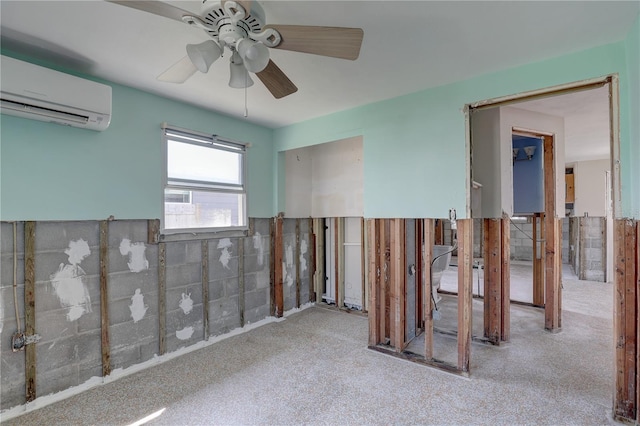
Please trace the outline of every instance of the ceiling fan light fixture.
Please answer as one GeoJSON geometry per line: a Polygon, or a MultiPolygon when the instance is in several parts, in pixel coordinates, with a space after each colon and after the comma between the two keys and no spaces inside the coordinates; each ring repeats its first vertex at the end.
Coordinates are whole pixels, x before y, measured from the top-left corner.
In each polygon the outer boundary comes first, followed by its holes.
{"type": "Polygon", "coordinates": [[[260,72],[264,70],[268,64],[270,57],[268,48],[263,43],[257,42],[247,39],[240,39],[236,46],[237,51],[242,59],[247,70],[254,73],[260,72]]]}
{"type": "Polygon", "coordinates": [[[254,83],[244,65],[237,52],[234,52],[230,64],[230,77],[229,86],[233,88],[244,88],[251,87],[254,83]]]}
{"type": "Polygon", "coordinates": [[[216,42],[212,40],[208,40],[199,44],[188,44],[186,48],[188,56],[192,62],[200,72],[205,73],[209,70],[210,66],[221,56],[222,50],[216,42]]]}

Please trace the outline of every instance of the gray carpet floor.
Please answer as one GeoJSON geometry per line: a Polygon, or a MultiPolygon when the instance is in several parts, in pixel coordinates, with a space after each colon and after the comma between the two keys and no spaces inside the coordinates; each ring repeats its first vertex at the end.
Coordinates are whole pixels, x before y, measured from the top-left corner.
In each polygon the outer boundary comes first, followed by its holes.
{"type": "Polygon", "coordinates": [[[590,425],[613,424],[611,417],[613,386],[612,285],[564,279],[563,331],[557,334],[545,333],[543,310],[512,305],[512,341],[497,348],[473,343],[470,378],[460,377],[378,353],[367,349],[368,324],[366,317],[314,306],[290,316],[285,321],[269,324],[210,346],[4,422],[8,425],[129,425],[154,413],[158,416],[147,424],[174,425],[393,424],[590,425]]]}

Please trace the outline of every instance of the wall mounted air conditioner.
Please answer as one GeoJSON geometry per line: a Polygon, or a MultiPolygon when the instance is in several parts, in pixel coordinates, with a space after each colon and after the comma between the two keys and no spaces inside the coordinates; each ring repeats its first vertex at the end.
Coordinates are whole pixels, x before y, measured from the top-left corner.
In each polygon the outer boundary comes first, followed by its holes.
{"type": "Polygon", "coordinates": [[[9,115],[100,131],[104,130],[109,126],[111,118],[111,109],[112,91],[110,86],[98,83],[4,56],[0,57],[0,83],[1,113],[9,115]]]}

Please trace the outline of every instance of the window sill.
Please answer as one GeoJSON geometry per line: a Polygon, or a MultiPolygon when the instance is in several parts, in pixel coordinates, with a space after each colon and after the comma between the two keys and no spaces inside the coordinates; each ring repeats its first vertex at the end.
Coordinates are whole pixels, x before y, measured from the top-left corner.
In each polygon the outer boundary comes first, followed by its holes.
{"type": "Polygon", "coordinates": [[[248,235],[248,228],[238,228],[234,229],[208,230],[198,230],[194,229],[193,231],[183,230],[166,230],[160,234],[159,242],[166,242],[189,241],[212,239],[244,237],[248,235]]]}

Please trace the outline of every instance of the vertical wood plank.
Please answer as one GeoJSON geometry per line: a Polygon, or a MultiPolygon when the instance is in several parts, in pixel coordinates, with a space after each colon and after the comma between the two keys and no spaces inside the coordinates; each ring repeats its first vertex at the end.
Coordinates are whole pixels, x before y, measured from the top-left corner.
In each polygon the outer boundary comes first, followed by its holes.
{"type": "Polygon", "coordinates": [[[158,301],[159,341],[159,354],[162,355],[166,353],[166,243],[159,243],[158,250],[158,301]]]}
{"type": "Polygon", "coordinates": [[[555,186],[556,178],[554,144],[553,136],[544,136],[544,156],[543,160],[544,174],[545,223],[545,329],[552,331],[558,330],[560,326],[559,321],[560,314],[559,309],[560,274],[559,274],[557,258],[561,256],[561,243],[558,234],[557,218],[556,213],[555,186]]]}
{"type": "Polygon", "coordinates": [[[160,219],[151,219],[147,221],[148,233],[147,244],[158,244],[160,240],[160,219]]]}
{"type": "Polygon", "coordinates": [[[275,295],[275,317],[282,317],[284,310],[283,266],[283,216],[278,216],[275,220],[275,245],[274,249],[275,253],[274,255],[275,283],[274,291],[275,295]]]}
{"type": "MultiPolygon", "coordinates": [[[[635,277],[636,285],[635,283],[636,291],[636,309],[640,306],[640,288],[640,220],[635,220],[635,227],[636,242],[635,253],[635,277]]],[[[637,369],[640,368],[640,326],[636,322],[636,397],[635,404],[636,414],[636,420],[638,413],[638,407],[640,407],[640,374],[637,374],[637,369]]],[[[637,310],[636,311],[636,316],[640,322],[640,317],[637,310]]]]}
{"type": "Polygon", "coordinates": [[[368,219],[367,223],[368,239],[369,243],[368,248],[368,265],[369,271],[368,275],[369,295],[369,310],[368,314],[369,328],[369,346],[375,346],[380,342],[379,325],[379,301],[378,297],[380,282],[379,257],[379,221],[375,219],[368,219]]]}
{"type": "Polygon", "coordinates": [[[405,241],[404,230],[404,219],[391,219],[390,266],[391,287],[392,291],[391,296],[391,327],[392,335],[391,340],[396,352],[401,352],[404,348],[405,338],[405,277],[406,277],[404,265],[405,254],[404,245],[405,241]]]}
{"type": "Polygon", "coordinates": [[[296,275],[295,279],[296,291],[296,300],[295,304],[296,308],[300,307],[301,280],[300,267],[300,256],[301,252],[300,245],[300,219],[296,217],[295,222],[295,239],[296,243],[295,256],[295,263],[296,275]]]}
{"type": "Polygon", "coordinates": [[[562,327],[562,219],[557,218],[555,223],[557,227],[556,233],[557,239],[556,238],[555,261],[555,277],[557,296],[557,305],[556,309],[557,315],[557,325],[559,329],[562,327]]]}
{"type": "Polygon", "coordinates": [[[238,298],[240,322],[240,327],[244,327],[245,323],[245,276],[244,272],[245,266],[244,250],[245,238],[238,238],[238,262],[239,284],[239,293],[238,298]]]}
{"type": "Polygon", "coordinates": [[[361,284],[361,290],[362,310],[365,314],[368,310],[368,303],[366,281],[366,234],[365,223],[364,218],[360,218],[360,222],[361,254],[360,252],[361,260],[361,269],[362,273],[361,284]]]}
{"type": "Polygon", "coordinates": [[[502,267],[501,290],[502,288],[501,299],[502,303],[501,310],[501,341],[507,342],[510,341],[510,265],[510,220],[508,216],[504,214],[502,221],[502,227],[501,236],[502,252],[501,256],[502,260],[502,267]]]}
{"type": "Polygon", "coordinates": [[[323,300],[323,295],[326,282],[325,259],[326,259],[325,246],[325,229],[326,231],[325,219],[320,218],[315,220],[316,250],[316,277],[315,281],[316,301],[321,303],[323,300]]]}
{"type": "Polygon", "coordinates": [[[458,245],[458,333],[457,337],[458,349],[458,369],[464,372],[470,372],[470,360],[472,329],[472,294],[473,272],[473,219],[462,219],[457,221],[458,245]]]}
{"type": "Polygon", "coordinates": [[[501,232],[502,228],[501,219],[483,219],[484,228],[483,233],[484,240],[483,244],[484,250],[484,335],[493,343],[499,343],[501,335],[502,305],[502,256],[502,239],[501,232]]]}
{"type": "Polygon", "coordinates": [[[316,296],[315,289],[316,263],[317,250],[316,241],[316,236],[314,224],[314,219],[308,217],[309,243],[309,302],[315,303],[317,301],[316,296]]]}
{"type": "Polygon", "coordinates": [[[533,245],[533,304],[537,306],[544,306],[544,247],[538,242],[544,238],[544,213],[535,213],[533,219],[533,234],[534,238],[533,245]]]}
{"type": "Polygon", "coordinates": [[[625,335],[624,339],[625,343],[625,380],[626,382],[625,397],[628,402],[626,408],[629,418],[636,418],[637,412],[637,408],[635,404],[637,398],[636,393],[636,381],[637,367],[636,363],[637,353],[637,329],[638,315],[636,303],[637,298],[636,257],[635,249],[636,247],[636,231],[634,222],[631,220],[624,220],[624,235],[625,293],[625,335]]]}
{"type": "Polygon", "coordinates": [[[444,221],[441,219],[437,219],[435,220],[434,239],[434,245],[444,245],[444,221]]]}
{"type": "Polygon", "coordinates": [[[625,272],[625,261],[624,220],[615,219],[614,222],[614,252],[615,271],[614,324],[615,346],[615,360],[616,358],[615,376],[614,417],[628,417],[628,404],[626,396],[626,388],[625,379],[627,375],[625,369],[625,329],[626,323],[625,316],[626,312],[625,305],[626,287],[625,272]]]}
{"type": "Polygon", "coordinates": [[[431,265],[433,257],[434,233],[434,219],[423,219],[423,245],[424,249],[423,260],[423,280],[424,284],[423,295],[424,306],[423,310],[424,322],[425,350],[425,360],[433,360],[433,315],[432,290],[431,265]]]}
{"type": "Polygon", "coordinates": [[[276,288],[276,264],[275,260],[276,254],[276,218],[273,218],[270,223],[270,289],[270,316],[276,316],[276,304],[275,300],[276,288]]]}
{"type": "Polygon", "coordinates": [[[109,225],[108,221],[102,219],[99,226],[99,264],[100,270],[99,274],[100,286],[100,301],[101,323],[101,343],[102,365],[102,377],[108,376],[111,372],[110,351],[109,323],[108,296],[108,271],[109,267],[108,263],[109,251],[108,229],[109,225]]]}
{"type": "Polygon", "coordinates": [[[201,241],[201,272],[202,282],[203,326],[203,339],[206,340],[209,338],[209,261],[209,241],[205,239],[201,241]]]}
{"type": "Polygon", "coordinates": [[[378,253],[379,257],[379,291],[378,302],[380,306],[380,312],[378,322],[380,343],[386,343],[389,336],[388,319],[389,315],[388,304],[388,268],[387,254],[388,228],[388,219],[379,219],[379,249],[378,253]]]}
{"type": "Polygon", "coordinates": [[[420,330],[424,330],[424,315],[423,286],[424,282],[423,267],[423,260],[424,256],[423,245],[423,239],[424,235],[423,226],[423,220],[417,219],[415,221],[415,241],[414,239],[416,257],[415,261],[416,295],[416,311],[415,315],[416,323],[416,328],[417,334],[420,330]]]}
{"type": "MultiPolygon", "coordinates": [[[[28,221],[24,223],[25,253],[24,267],[25,293],[24,297],[25,307],[25,335],[30,336],[35,334],[36,330],[35,303],[35,236],[36,222],[28,221]]],[[[36,385],[36,345],[32,344],[25,347],[25,390],[26,402],[30,402],[36,399],[37,394],[36,385]]]]}

